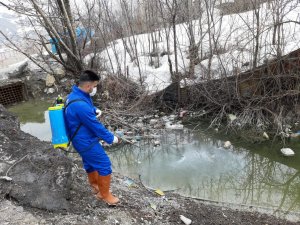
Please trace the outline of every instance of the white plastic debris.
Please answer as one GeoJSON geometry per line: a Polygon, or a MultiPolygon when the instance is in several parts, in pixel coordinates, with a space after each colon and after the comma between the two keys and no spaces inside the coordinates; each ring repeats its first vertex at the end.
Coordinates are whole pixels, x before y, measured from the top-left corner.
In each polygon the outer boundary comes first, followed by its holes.
{"type": "Polygon", "coordinates": [[[170,121],[171,120],[174,120],[176,117],[176,115],[173,115],[173,114],[169,116],[170,121]]]}
{"type": "Polygon", "coordinates": [[[228,114],[228,117],[231,122],[237,119],[237,117],[233,114],[228,114]]]}
{"type": "Polygon", "coordinates": [[[183,125],[181,124],[172,124],[167,122],[165,125],[166,129],[175,130],[182,130],[183,129],[183,125]]]}
{"type": "Polygon", "coordinates": [[[142,136],[138,135],[134,137],[136,141],[138,141],[142,140],[142,136]]]}
{"type": "Polygon", "coordinates": [[[280,150],[284,156],[294,156],[295,154],[293,150],[289,148],[283,148],[280,150]]]}
{"type": "Polygon", "coordinates": [[[149,122],[150,125],[153,125],[158,123],[158,120],[156,119],[151,119],[149,122]]]}
{"type": "Polygon", "coordinates": [[[285,129],[285,133],[291,133],[292,132],[290,128],[288,127],[286,128],[285,129]]]}
{"type": "Polygon", "coordinates": [[[154,142],[154,146],[159,146],[160,145],[160,141],[159,140],[155,140],[154,142]]]}
{"type": "Polygon", "coordinates": [[[134,181],[132,179],[128,178],[123,182],[129,187],[135,186],[134,185],[134,181]]]}
{"type": "Polygon", "coordinates": [[[223,147],[227,149],[231,147],[232,145],[230,141],[227,141],[225,142],[223,147]]]}
{"type": "Polygon", "coordinates": [[[264,138],[269,139],[269,137],[267,133],[265,132],[264,131],[263,136],[264,138]]]}
{"type": "Polygon", "coordinates": [[[124,131],[122,130],[116,130],[115,132],[118,137],[122,138],[124,135],[124,131]]]}
{"type": "Polygon", "coordinates": [[[140,128],[144,128],[144,124],[141,122],[139,122],[135,124],[136,126],[136,127],[140,128]]]}
{"type": "Polygon", "coordinates": [[[287,138],[291,136],[290,135],[289,133],[282,132],[278,133],[283,137],[287,138]]]}
{"type": "Polygon", "coordinates": [[[153,203],[150,202],[150,207],[154,210],[158,209],[157,208],[157,206],[153,203]]]}
{"type": "Polygon", "coordinates": [[[183,110],[179,112],[179,117],[182,118],[189,112],[187,110],[183,110]]]}
{"type": "Polygon", "coordinates": [[[300,133],[293,133],[289,135],[291,136],[289,137],[294,138],[298,138],[300,135],[300,133]]]}
{"type": "Polygon", "coordinates": [[[55,90],[54,88],[50,88],[47,90],[47,94],[52,94],[56,91],[55,90]]]}
{"type": "Polygon", "coordinates": [[[184,217],[186,216],[180,215],[180,219],[185,223],[183,224],[190,225],[192,222],[192,220],[188,218],[184,217]]]}
{"type": "Polygon", "coordinates": [[[12,178],[7,176],[2,176],[1,175],[0,180],[12,181],[12,178]]]}
{"type": "Polygon", "coordinates": [[[97,108],[96,111],[96,117],[98,118],[102,115],[102,111],[101,110],[97,108]]]}

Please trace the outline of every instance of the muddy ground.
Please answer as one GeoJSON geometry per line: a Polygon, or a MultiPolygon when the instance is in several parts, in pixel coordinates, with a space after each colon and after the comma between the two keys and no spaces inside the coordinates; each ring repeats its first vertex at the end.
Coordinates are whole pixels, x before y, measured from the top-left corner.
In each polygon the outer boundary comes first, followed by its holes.
{"type": "Polygon", "coordinates": [[[63,152],[53,150],[49,142],[42,142],[28,134],[20,131],[18,119],[7,111],[0,104],[0,176],[6,176],[12,180],[0,179],[0,224],[27,224],[53,224],[58,225],[73,224],[88,225],[99,224],[122,224],[126,225],[143,224],[184,224],[179,218],[179,214],[191,219],[193,224],[296,224],[300,224],[300,222],[293,222],[277,218],[269,214],[263,214],[250,207],[246,207],[242,210],[180,196],[174,193],[167,193],[163,197],[144,187],[139,181],[134,181],[134,185],[128,186],[128,179],[120,174],[113,173],[112,191],[121,199],[121,204],[116,207],[109,207],[101,201],[96,200],[86,182],[87,178],[79,159],[68,156],[63,152]]]}

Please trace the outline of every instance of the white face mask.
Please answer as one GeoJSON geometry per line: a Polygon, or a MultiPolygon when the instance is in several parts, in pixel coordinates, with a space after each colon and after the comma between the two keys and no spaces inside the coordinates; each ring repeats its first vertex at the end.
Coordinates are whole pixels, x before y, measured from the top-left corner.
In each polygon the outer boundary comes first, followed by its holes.
{"type": "Polygon", "coordinates": [[[91,93],[89,93],[90,96],[94,96],[95,95],[97,91],[97,87],[94,87],[91,93]]]}

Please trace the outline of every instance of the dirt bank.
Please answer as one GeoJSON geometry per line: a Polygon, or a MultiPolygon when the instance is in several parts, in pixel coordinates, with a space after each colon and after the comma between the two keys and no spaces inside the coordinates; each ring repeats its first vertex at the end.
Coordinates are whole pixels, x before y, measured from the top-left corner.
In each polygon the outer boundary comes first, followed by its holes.
{"type": "Polygon", "coordinates": [[[128,186],[128,179],[120,174],[114,174],[112,187],[113,191],[121,200],[121,204],[117,207],[108,207],[102,202],[95,199],[87,185],[85,172],[81,168],[81,163],[79,159],[68,157],[63,153],[52,149],[50,143],[40,141],[36,138],[20,131],[17,118],[9,113],[0,104],[0,176],[8,176],[12,181],[0,179],[0,214],[1,224],[90,224],[131,224],[167,224],[183,224],[178,215],[183,215],[191,219],[193,224],[300,224],[280,219],[270,215],[255,212],[253,208],[248,208],[244,211],[183,197],[173,193],[167,193],[162,197],[147,189],[138,181],[134,181],[134,185],[128,186]]]}

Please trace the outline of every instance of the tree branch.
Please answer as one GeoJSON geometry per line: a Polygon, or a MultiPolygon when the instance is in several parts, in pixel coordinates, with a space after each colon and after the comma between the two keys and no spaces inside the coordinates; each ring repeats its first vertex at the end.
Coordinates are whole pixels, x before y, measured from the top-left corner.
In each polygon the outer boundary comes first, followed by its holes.
{"type": "Polygon", "coordinates": [[[50,73],[51,75],[51,72],[47,70],[38,63],[32,56],[25,52],[13,42],[12,42],[10,38],[8,38],[0,29],[0,32],[3,36],[13,47],[9,46],[8,47],[21,53],[24,55],[40,68],[47,73],[50,73]]]}

